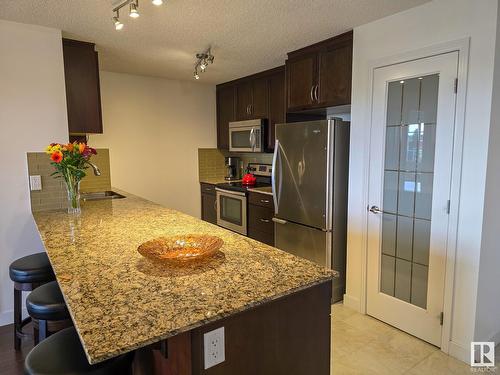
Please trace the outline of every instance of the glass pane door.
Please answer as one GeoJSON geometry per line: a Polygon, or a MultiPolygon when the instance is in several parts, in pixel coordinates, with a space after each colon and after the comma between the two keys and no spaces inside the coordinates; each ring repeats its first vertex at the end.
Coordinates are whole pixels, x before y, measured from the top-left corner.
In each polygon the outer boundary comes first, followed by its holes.
{"type": "Polygon", "coordinates": [[[380,288],[381,292],[425,309],[427,305],[427,294],[432,200],[433,188],[437,109],[439,74],[420,77],[388,83],[383,194],[383,213],[381,251],[380,288]]]}

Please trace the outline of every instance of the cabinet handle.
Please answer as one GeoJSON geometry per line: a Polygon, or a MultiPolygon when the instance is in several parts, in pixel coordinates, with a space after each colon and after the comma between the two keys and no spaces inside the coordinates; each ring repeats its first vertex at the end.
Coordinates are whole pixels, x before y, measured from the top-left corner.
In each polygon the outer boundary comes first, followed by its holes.
{"type": "Polygon", "coordinates": [[[261,203],[270,203],[270,201],[269,200],[261,199],[261,201],[260,199],[261,203]]]}
{"type": "Polygon", "coordinates": [[[318,83],[315,87],[314,93],[315,99],[319,104],[319,85],[318,83]]]}
{"type": "Polygon", "coordinates": [[[250,114],[250,104],[248,104],[246,110],[246,112],[249,116],[250,114]]]}
{"type": "Polygon", "coordinates": [[[211,188],[205,188],[205,191],[209,191],[210,192],[214,190],[211,188]]]}
{"type": "Polygon", "coordinates": [[[214,209],[217,213],[217,200],[215,200],[214,203],[214,209]]]}
{"type": "Polygon", "coordinates": [[[250,114],[249,112],[250,116],[253,112],[253,106],[251,103],[249,109],[250,107],[250,114]]]}
{"type": "Polygon", "coordinates": [[[314,102],[313,92],[315,87],[314,84],[312,87],[311,85],[310,94],[311,102],[314,102]]]}
{"type": "Polygon", "coordinates": [[[271,221],[268,219],[262,219],[261,217],[260,221],[265,223],[269,223],[271,221]]]}

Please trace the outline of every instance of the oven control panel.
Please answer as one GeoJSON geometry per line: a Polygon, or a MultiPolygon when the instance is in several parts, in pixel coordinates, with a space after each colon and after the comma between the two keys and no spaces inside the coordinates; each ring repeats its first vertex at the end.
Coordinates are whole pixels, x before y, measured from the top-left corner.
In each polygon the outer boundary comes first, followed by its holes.
{"type": "Polygon", "coordinates": [[[259,176],[271,177],[272,173],[272,165],[268,164],[249,163],[248,166],[249,173],[259,176]]]}

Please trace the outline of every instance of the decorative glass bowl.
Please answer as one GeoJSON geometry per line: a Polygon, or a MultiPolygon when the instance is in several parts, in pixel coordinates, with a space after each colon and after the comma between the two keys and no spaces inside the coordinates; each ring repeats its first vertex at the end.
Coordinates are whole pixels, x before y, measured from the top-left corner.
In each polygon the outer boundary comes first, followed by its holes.
{"type": "Polygon", "coordinates": [[[214,255],[222,246],[225,242],[220,238],[215,236],[205,235],[187,234],[189,235],[182,235],[166,237],[161,237],[145,242],[138,247],[138,252],[145,257],[152,260],[173,263],[182,263],[205,259],[214,255]]]}

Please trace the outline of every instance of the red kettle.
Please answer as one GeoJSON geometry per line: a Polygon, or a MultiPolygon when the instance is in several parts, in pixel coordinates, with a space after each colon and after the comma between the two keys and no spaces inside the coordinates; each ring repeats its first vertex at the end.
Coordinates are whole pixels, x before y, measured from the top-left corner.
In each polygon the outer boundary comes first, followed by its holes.
{"type": "Polygon", "coordinates": [[[252,174],[250,173],[248,173],[244,175],[242,179],[242,184],[245,185],[255,185],[256,181],[256,177],[252,174]]]}

